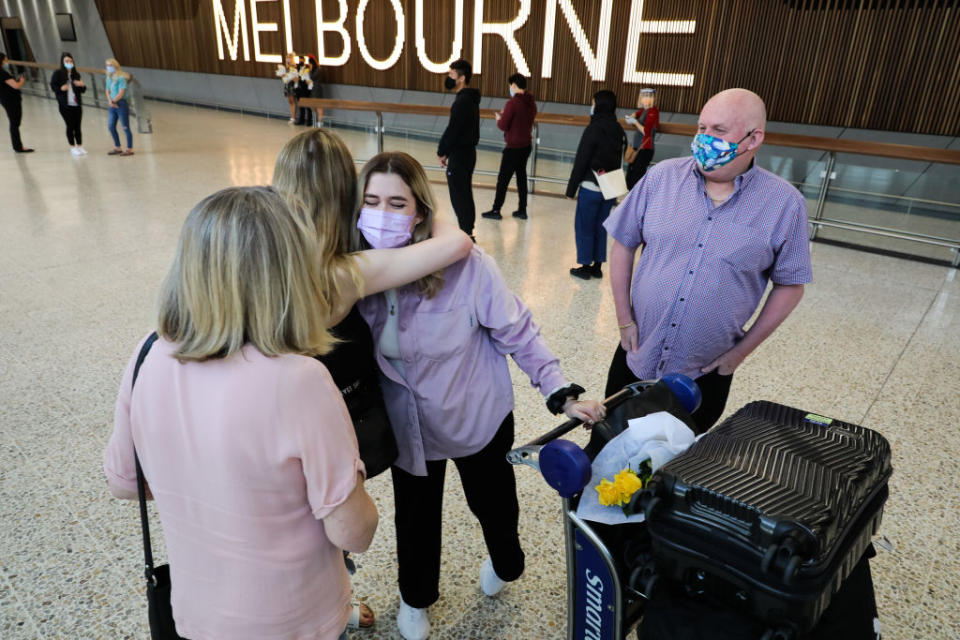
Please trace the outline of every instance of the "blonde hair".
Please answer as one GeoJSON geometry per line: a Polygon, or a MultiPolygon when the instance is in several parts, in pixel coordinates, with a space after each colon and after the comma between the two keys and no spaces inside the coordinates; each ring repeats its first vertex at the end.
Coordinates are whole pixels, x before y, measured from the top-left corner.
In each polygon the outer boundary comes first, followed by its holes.
{"type": "Polygon", "coordinates": [[[326,329],[331,310],[320,294],[321,285],[316,276],[315,248],[295,222],[282,198],[270,187],[231,187],[208,196],[193,208],[183,226],[175,258],[161,289],[158,302],[158,332],[166,339],[178,344],[173,356],[182,361],[200,361],[231,356],[248,341],[267,357],[288,353],[320,355],[330,351],[334,340],[326,329]]]}
{"type": "Polygon", "coordinates": [[[336,276],[343,273],[352,280],[358,294],[362,295],[363,281],[350,253],[350,230],[344,226],[354,205],[357,177],[352,157],[344,142],[334,134],[320,128],[296,136],[285,145],[277,157],[272,185],[285,200],[298,223],[309,236],[316,239],[319,265],[318,279],[321,283],[323,303],[335,308],[343,295],[336,276]]]}
{"type": "MultiPolygon", "coordinates": [[[[414,228],[412,242],[416,243],[430,238],[432,234],[434,215],[437,207],[428,178],[421,164],[410,155],[402,152],[383,152],[370,159],[361,170],[358,181],[357,198],[347,228],[350,233],[350,249],[356,251],[370,248],[357,227],[360,209],[363,205],[365,190],[370,176],[375,173],[394,174],[401,178],[410,189],[416,202],[417,213],[423,218],[414,228]]],[[[428,298],[434,297],[444,286],[443,269],[417,280],[414,285],[421,294],[428,298]]]]}
{"type": "Polygon", "coordinates": [[[123,79],[128,81],[131,79],[131,75],[123,70],[120,65],[118,61],[114,58],[110,58],[106,60],[106,66],[114,66],[115,68],[114,76],[122,77],[123,79]]]}

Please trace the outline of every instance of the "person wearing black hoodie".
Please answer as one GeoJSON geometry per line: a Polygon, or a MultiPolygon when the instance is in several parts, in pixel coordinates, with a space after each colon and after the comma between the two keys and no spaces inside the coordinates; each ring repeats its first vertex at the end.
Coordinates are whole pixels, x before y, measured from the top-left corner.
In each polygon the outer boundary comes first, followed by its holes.
{"type": "Polygon", "coordinates": [[[449,122],[439,142],[437,153],[441,166],[445,167],[451,202],[457,217],[460,228],[473,238],[476,213],[472,189],[472,176],[476,162],[476,147],[479,141],[479,114],[480,92],[468,86],[472,75],[472,67],[466,60],[460,59],[451,64],[444,85],[447,90],[457,89],[457,95],[451,107],[449,122]]]}
{"type": "Polygon", "coordinates": [[[52,74],[50,86],[59,103],[59,111],[66,126],[66,136],[71,148],[71,155],[78,156],[88,155],[86,151],[82,146],[82,137],[81,126],[82,114],[81,95],[87,90],[80,74],[75,67],[74,59],[70,53],[64,51],[61,55],[60,68],[52,74]]]}
{"type": "Polygon", "coordinates": [[[594,95],[591,111],[591,119],[580,139],[566,193],[567,198],[578,197],[575,218],[575,232],[578,267],[570,268],[571,275],[585,280],[602,277],[601,264],[606,261],[606,245],[607,235],[603,225],[616,201],[615,199],[604,200],[595,174],[622,169],[622,160],[627,142],[626,136],[616,117],[616,95],[611,90],[601,90],[594,95]]]}
{"type": "Polygon", "coordinates": [[[500,220],[502,216],[500,210],[504,202],[510,179],[516,173],[518,196],[518,210],[513,213],[514,218],[527,219],[526,207],[527,203],[527,183],[526,164],[531,152],[532,138],[531,132],[537,111],[534,95],[526,91],[527,84],[525,76],[518,73],[508,77],[511,99],[507,102],[502,112],[496,114],[497,127],[504,132],[505,146],[501,160],[494,202],[491,210],[481,214],[484,218],[500,220]]]}
{"type": "Polygon", "coordinates": [[[21,75],[18,79],[14,77],[14,71],[5,53],[0,52],[0,103],[6,112],[9,119],[9,128],[12,145],[15,152],[20,153],[29,153],[35,151],[31,148],[23,147],[19,129],[22,118],[22,106],[21,89],[25,82],[25,77],[21,75]]]}

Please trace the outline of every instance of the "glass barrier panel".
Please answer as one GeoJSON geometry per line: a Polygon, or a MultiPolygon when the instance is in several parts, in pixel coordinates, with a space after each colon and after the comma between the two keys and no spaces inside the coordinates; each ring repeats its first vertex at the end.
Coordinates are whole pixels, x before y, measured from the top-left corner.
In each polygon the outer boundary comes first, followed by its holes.
{"type": "MultiPolygon", "coordinates": [[[[835,178],[830,184],[822,216],[823,221],[856,225],[931,239],[960,243],[960,185],[956,179],[947,177],[956,174],[956,166],[850,154],[837,154],[834,172],[835,178]]],[[[934,259],[952,261],[956,254],[948,247],[836,228],[822,227],[817,237],[934,259]]]]}

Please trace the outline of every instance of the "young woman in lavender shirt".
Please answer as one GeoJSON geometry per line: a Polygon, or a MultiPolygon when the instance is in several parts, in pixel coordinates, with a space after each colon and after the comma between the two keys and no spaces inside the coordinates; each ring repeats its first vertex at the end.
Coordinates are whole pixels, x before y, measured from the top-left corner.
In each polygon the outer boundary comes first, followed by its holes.
{"type": "MultiPolygon", "coordinates": [[[[476,247],[466,258],[415,283],[363,299],[358,307],[373,331],[384,399],[398,440],[399,456],[393,468],[400,594],[398,629],[406,640],[424,639],[430,634],[426,608],[438,599],[443,485],[447,459],[455,462],[469,507],[481,524],[489,555],[480,569],[480,587],[490,597],[524,573],[524,557],[518,534],[519,509],[513,470],[504,457],[514,440],[513,390],[506,357],[509,353],[547,399],[550,410],[593,423],[603,417],[602,404],[576,400],[583,389],[567,381],[523,302],[509,290],[492,258],[476,247]]],[[[425,241],[430,235],[436,206],[426,174],[417,161],[403,152],[379,153],[365,165],[358,180],[361,202],[351,221],[351,250],[394,247],[425,241]]]]}

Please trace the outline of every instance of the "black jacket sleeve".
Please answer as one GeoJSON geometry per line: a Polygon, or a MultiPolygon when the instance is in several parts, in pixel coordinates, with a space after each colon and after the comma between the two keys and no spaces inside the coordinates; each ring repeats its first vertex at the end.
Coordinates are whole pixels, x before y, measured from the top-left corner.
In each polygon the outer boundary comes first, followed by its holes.
{"type": "Polygon", "coordinates": [[[591,163],[595,152],[596,140],[592,126],[588,125],[585,129],[581,137],[575,157],[574,164],[566,190],[566,196],[572,198],[576,195],[578,187],[582,181],[592,176],[588,175],[591,163]]]}
{"type": "Polygon", "coordinates": [[[452,148],[464,137],[464,133],[470,125],[471,117],[469,102],[467,99],[458,95],[451,107],[451,115],[447,126],[438,144],[437,155],[442,157],[448,156],[452,148]]]}
{"type": "Polygon", "coordinates": [[[61,91],[62,84],[65,84],[65,73],[61,70],[57,70],[52,74],[50,82],[50,88],[60,100],[60,94],[65,92],[61,91]]]}

